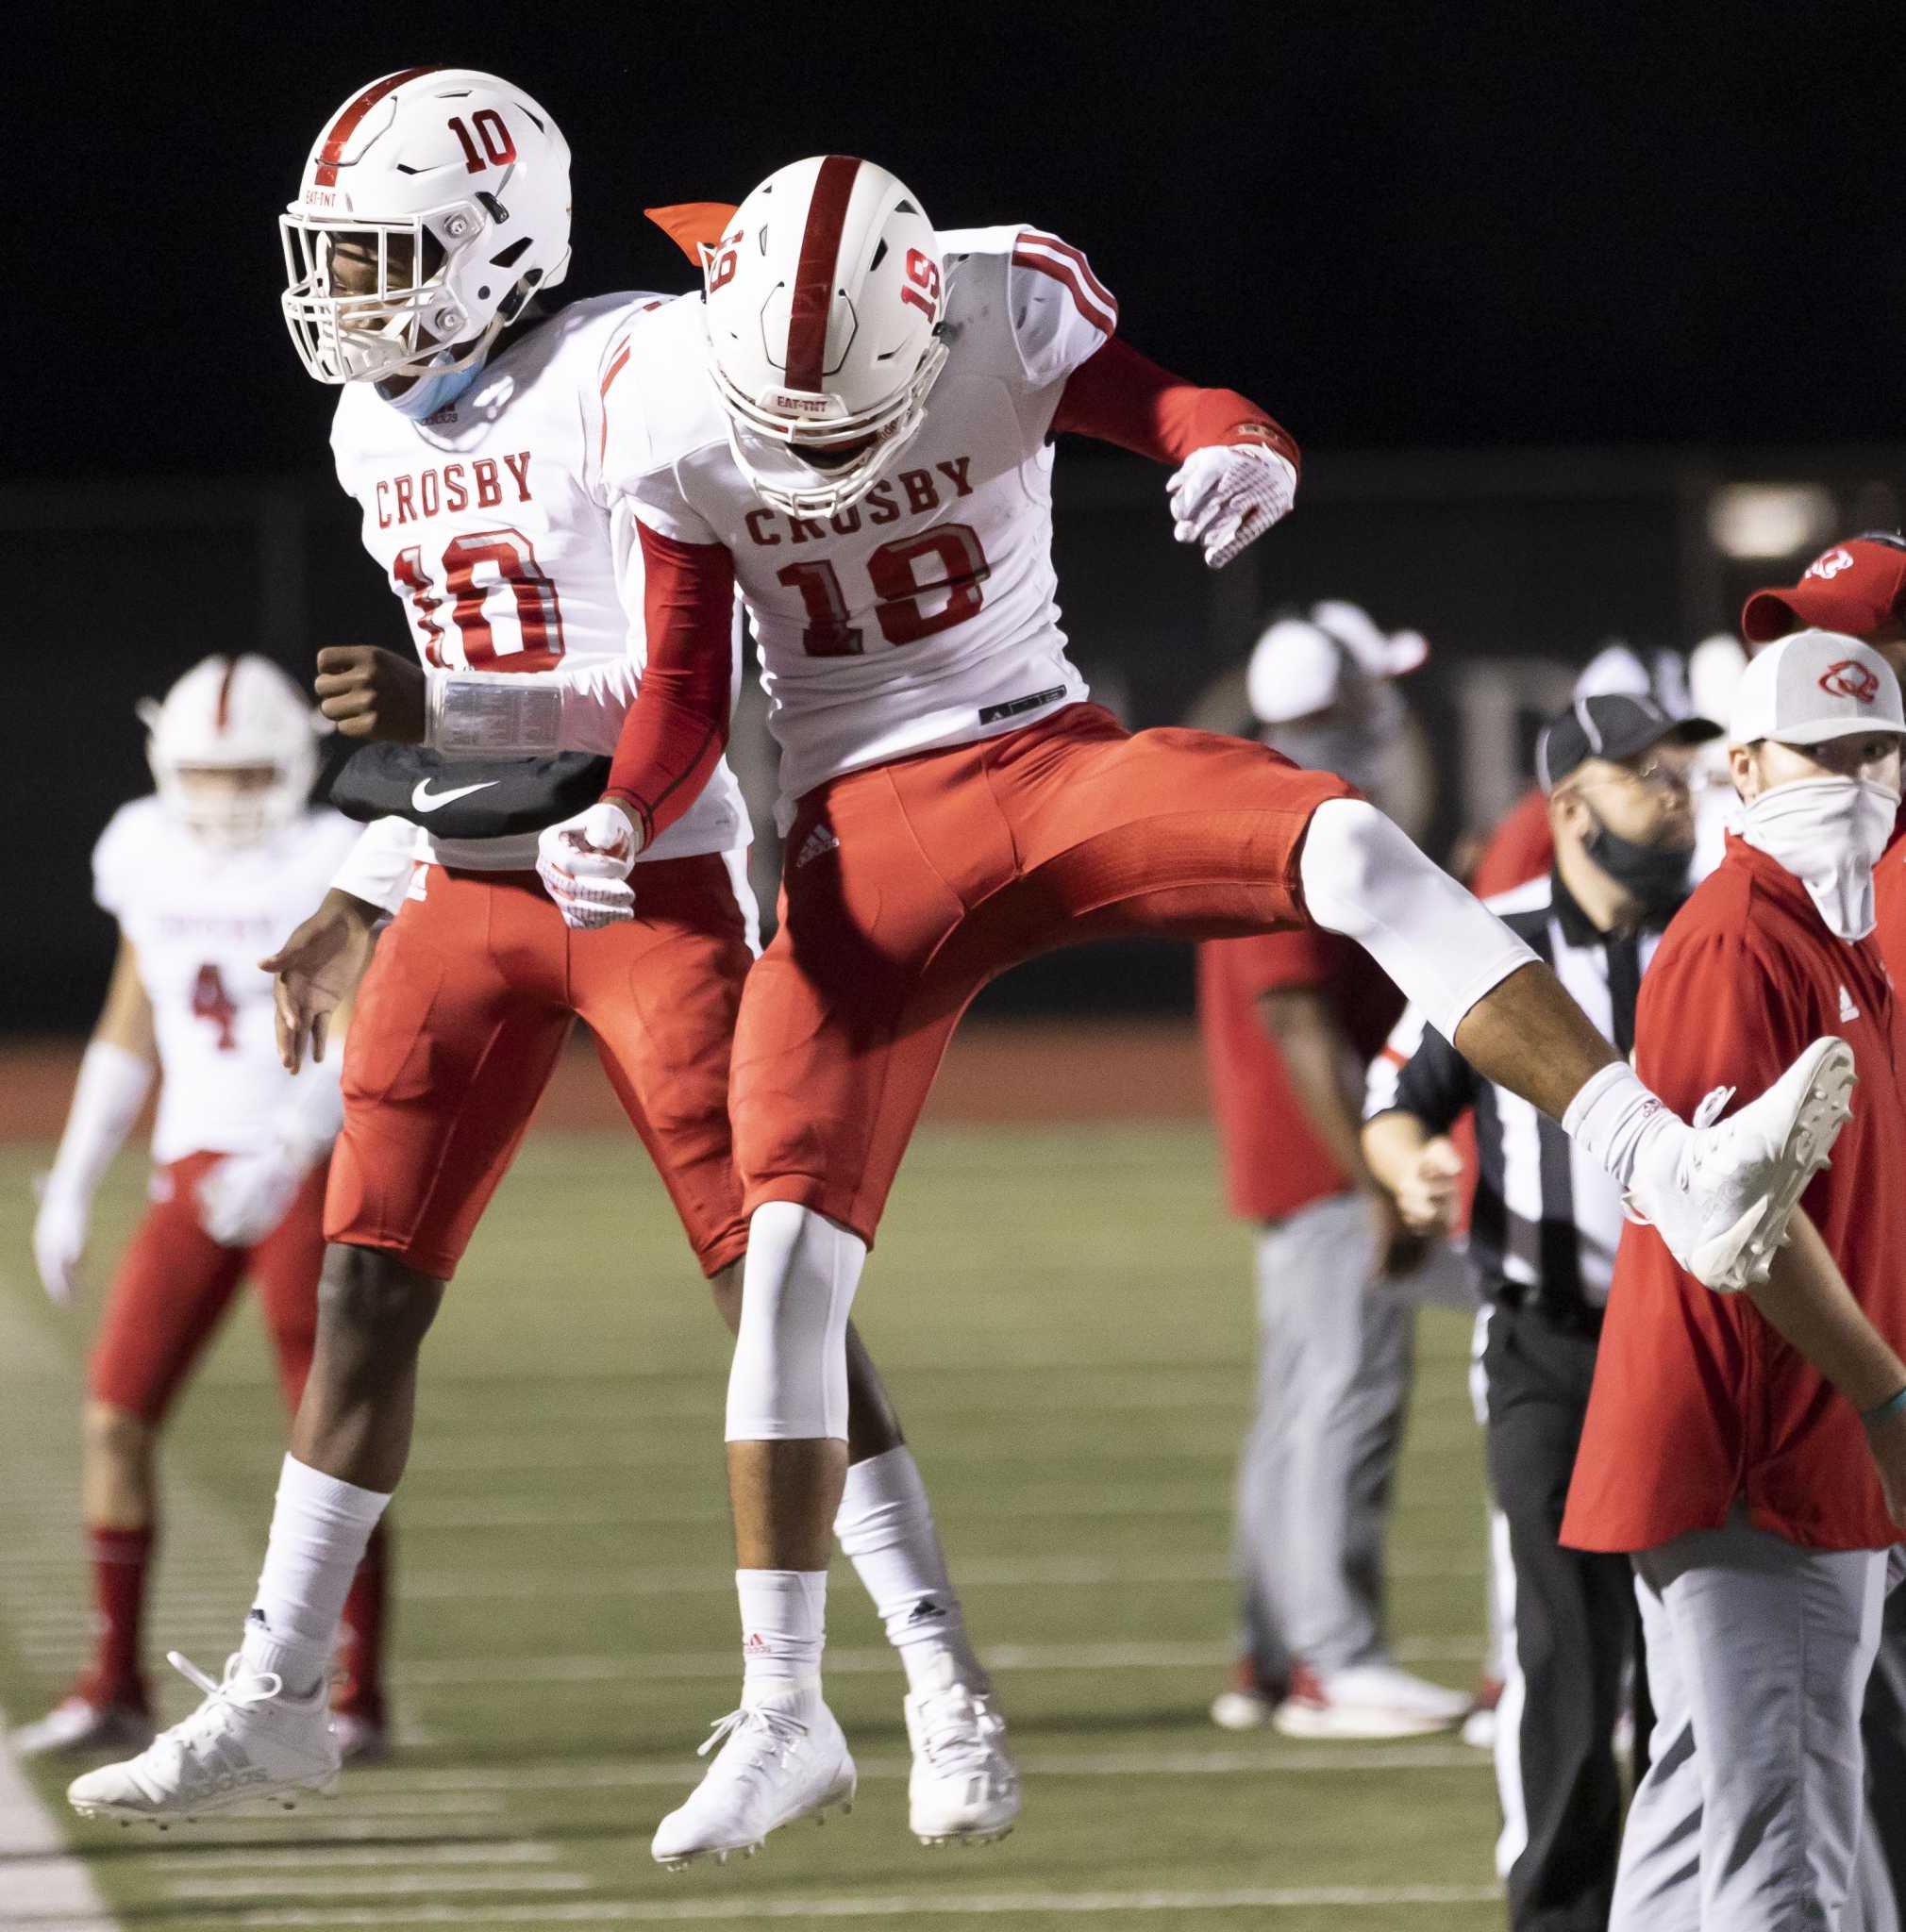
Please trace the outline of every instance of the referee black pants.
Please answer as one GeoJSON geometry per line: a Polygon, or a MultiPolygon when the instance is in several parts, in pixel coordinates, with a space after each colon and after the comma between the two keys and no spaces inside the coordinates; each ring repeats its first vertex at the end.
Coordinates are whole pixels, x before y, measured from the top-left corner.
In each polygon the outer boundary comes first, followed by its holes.
{"type": "MultiPolygon", "coordinates": [[[[1507,1521],[1513,1599],[1504,1618],[1505,1689],[1497,1713],[1496,1770],[1505,1820],[1497,1864],[1505,1868],[1510,1924],[1515,1932],[1602,1932],[1608,1924],[1620,1839],[1623,1792],[1612,1740],[1627,1659],[1639,1652],[1632,1571],[1628,1557],[1565,1550],[1557,1541],[1596,1365],[1597,1339],[1587,1324],[1498,1302],[1490,1309],[1482,1359],[1486,1391],[1488,1474],[1497,1507],[1507,1521]]],[[[1636,1728],[1647,1739],[1645,1712],[1636,1728]]]]}

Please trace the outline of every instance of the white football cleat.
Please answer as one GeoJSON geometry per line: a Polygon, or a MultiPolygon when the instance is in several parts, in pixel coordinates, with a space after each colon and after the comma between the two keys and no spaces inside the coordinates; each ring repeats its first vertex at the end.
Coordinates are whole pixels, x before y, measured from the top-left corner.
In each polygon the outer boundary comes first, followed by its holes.
{"type": "Polygon", "coordinates": [[[1289,1694],[1277,1707],[1273,1719],[1276,1729],[1288,1737],[1314,1740],[1388,1740],[1429,1735],[1459,1725],[1472,1707],[1470,1696],[1418,1677],[1390,1663],[1372,1663],[1321,1674],[1301,1664],[1293,1671],[1289,1694]]]}
{"type": "Polygon", "coordinates": [[[274,1800],[289,1810],[301,1791],[332,1796],[339,1780],[340,1752],[328,1720],[328,1684],[322,1683],[304,1700],[288,1697],[277,1675],[252,1674],[236,1652],[227,1660],[223,1680],[217,1683],[175,1651],[167,1658],[206,1693],[192,1714],[162,1733],[140,1756],[81,1775],[68,1787],[68,1800],[82,1817],[153,1822],[160,1825],[260,1800],[274,1800]]]}
{"type": "Polygon", "coordinates": [[[851,1810],[857,1788],[856,1769],[839,1724],[817,1693],[792,1692],[732,1711],[715,1724],[698,1756],[723,1746],[689,1800],[660,1822],[650,1846],[654,1859],[674,1871],[704,1858],[725,1863],[730,1856],[753,1857],[773,1830],[811,1815],[822,1824],[828,1809],[851,1810]]]}
{"type": "Polygon", "coordinates": [[[1013,1827],[1021,1804],[1018,1774],[1005,1747],[1005,1723],[990,1692],[977,1691],[956,1680],[952,1657],[938,1659],[936,1685],[905,1699],[905,1717],[912,1757],[909,1787],[910,1826],[924,1846],[986,1843],[1005,1838],[1013,1827]]]}
{"type": "Polygon", "coordinates": [[[1680,1265],[1714,1291],[1736,1291],[1766,1279],[1773,1255],[1785,1241],[1793,1210],[1811,1177],[1827,1166],[1839,1129],[1851,1116],[1849,1098],[1856,1079],[1852,1048],[1831,1035],[1814,1041],[1770,1089],[1725,1120],[1714,1120],[1733,1091],[1719,1087],[1704,1100],[1672,1165],[1658,1160],[1654,1172],[1638,1172],[1626,1198],[1630,1215],[1654,1226],[1680,1265]]]}
{"type": "Polygon", "coordinates": [[[41,1719],[11,1732],[6,1741],[15,1757],[22,1759],[44,1756],[74,1756],[100,1750],[142,1750],[153,1740],[156,1727],[145,1711],[129,1706],[96,1703],[79,1692],[69,1695],[41,1719]]]}

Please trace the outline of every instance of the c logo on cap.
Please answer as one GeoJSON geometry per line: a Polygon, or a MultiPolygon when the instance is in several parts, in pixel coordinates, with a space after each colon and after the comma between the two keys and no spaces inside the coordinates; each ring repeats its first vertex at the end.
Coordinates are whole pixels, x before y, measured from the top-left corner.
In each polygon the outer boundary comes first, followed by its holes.
{"type": "Polygon", "coordinates": [[[1845,548],[1837,546],[1819,556],[1805,573],[1805,576],[1828,579],[1853,566],[1854,559],[1845,548]]]}
{"type": "Polygon", "coordinates": [[[1847,658],[1834,663],[1817,680],[1819,688],[1830,694],[1848,697],[1863,705],[1873,704],[1880,692],[1880,680],[1871,668],[1847,658]]]}

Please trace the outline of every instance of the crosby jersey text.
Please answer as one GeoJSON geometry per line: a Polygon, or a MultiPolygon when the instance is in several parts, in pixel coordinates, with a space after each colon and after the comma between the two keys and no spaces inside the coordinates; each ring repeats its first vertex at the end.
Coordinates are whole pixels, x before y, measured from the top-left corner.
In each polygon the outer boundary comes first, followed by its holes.
{"type": "Polygon", "coordinates": [[[772,728],[782,751],[782,822],[800,794],[842,772],[1009,730],[1087,691],[1064,647],[1051,553],[1051,425],[1068,375],[1110,338],[1117,310],[1076,251],[1034,230],[1007,226],[944,234],[947,359],[928,399],[922,426],[861,501],[828,519],[795,519],[763,506],[731,455],[726,423],[706,371],[707,349],[699,305],[684,301],[642,316],[631,333],[632,360],[606,393],[605,476],[647,525],[678,541],[727,546],[758,638],[772,728]]]}

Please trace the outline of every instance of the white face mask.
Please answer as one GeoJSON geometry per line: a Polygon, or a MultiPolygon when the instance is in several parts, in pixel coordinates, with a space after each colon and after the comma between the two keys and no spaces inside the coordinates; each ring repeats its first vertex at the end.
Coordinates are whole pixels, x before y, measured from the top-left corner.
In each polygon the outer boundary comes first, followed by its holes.
{"type": "Polygon", "coordinates": [[[1859,941],[1873,930],[1876,919],[1873,871],[1890,841],[1900,804],[1899,792],[1871,781],[1847,776],[1826,776],[1781,785],[1761,794],[1744,808],[1739,836],[1803,881],[1828,928],[1846,941],[1859,941]]]}

